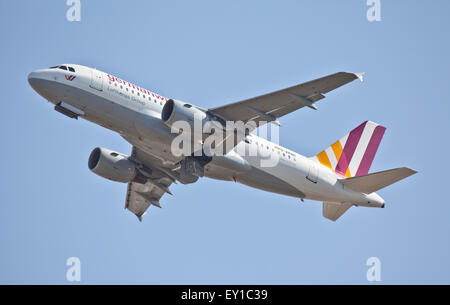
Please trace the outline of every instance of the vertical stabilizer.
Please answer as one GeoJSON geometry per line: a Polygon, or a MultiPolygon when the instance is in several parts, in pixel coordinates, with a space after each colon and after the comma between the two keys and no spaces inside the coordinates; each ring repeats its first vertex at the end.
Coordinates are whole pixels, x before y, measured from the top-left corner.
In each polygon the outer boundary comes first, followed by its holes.
{"type": "Polygon", "coordinates": [[[380,125],[370,121],[366,121],[326,149],[313,158],[323,165],[328,167],[338,174],[344,177],[352,177],[356,176],[367,175],[384,134],[386,128],[380,125]]]}
{"type": "Polygon", "coordinates": [[[333,221],[337,221],[352,205],[352,204],[345,203],[341,203],[323,202],[323,216],[328,219],[333,221]]]}

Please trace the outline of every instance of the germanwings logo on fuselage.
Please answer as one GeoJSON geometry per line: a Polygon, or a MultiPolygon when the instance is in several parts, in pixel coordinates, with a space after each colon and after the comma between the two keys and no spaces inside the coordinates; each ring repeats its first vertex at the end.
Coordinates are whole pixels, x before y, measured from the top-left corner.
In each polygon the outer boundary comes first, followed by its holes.
{"type": "Polygon", "coordinates": [[[66,80],[71,81],[73,81],[76,77],[77,76],[71,75],[65,75],[66,80]]]}

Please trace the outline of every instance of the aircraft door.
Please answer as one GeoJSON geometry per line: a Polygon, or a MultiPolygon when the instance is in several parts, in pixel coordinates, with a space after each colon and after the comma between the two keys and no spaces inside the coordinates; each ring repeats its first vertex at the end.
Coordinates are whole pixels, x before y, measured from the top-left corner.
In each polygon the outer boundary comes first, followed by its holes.
{"type": "Polygon", "coordinates": [[[90,87],[100,91],[104,90],[103,89],[103,83],[102,72],[99,71],[95,69],[92,69],[91,72],[91,80],[90,87]]]}
{"type": "Polygon", "coordinates": [[[308,175],[306,178],[312,182],[315,183],[317,183],[318,177],[318,165],[316,162],[312,161],[310,161],[310,165],[308,175]]]}

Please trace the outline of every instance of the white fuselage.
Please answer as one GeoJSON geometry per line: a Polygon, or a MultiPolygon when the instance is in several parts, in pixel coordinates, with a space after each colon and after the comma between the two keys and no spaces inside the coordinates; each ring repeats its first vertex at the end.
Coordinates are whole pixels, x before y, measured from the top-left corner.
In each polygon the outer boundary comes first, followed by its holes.
{"type": "MultiPolygon", "coordinates": [[[[75,68],[75,73],[58,69],[46,69],[33,72],[29,75],[29,82],[38,93],[53,104],[63,102],[79,110],[83,118],[117,132],[131,144],[143,150],[160,161],[162,166],[173,167],[182,159],[171,154],[171,143],[175,136],[161,120],[161,111],[167,99],[147,90],[94,69],[78,65],[66,65],[75,68]],[[70,76],[76,76],[72,80],[70,76]]],[[[360,193],[347,188],[339,181],[341,177],[327,167],[310,158],[305,157],[255,135],[251,134],[246,141],[239,142],[238,147],[221,157],[214,157],[205,167],[205,176],[215,179],[235,181],[260,189],[299,198],[338,203],[349,203],[362,206],[377,207],[384,207],[384,200],[375,193],[369,194],[360,193]],[[250,148],[258,152],[255,156],[236,153],[250,148]],[[275,166],[263,166],[264,161],[271,158],[278,160],[275,166]],[[251,166],[240,166],[244,163],[251,166]]]]}

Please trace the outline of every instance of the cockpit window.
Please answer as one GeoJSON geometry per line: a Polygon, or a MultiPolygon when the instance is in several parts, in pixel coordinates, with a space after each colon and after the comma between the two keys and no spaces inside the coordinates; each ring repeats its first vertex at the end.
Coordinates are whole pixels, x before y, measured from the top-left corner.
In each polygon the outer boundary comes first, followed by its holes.
{"type": "Polygon", "coordinates": [[[48,68],[51,69],[58,69],[58,68],[63,70],[67,70],[65,71],[69,70],[71,72],[75,72],[75,69],[73,67],[69,67],[61,65],[62,66],[55,66],[48,68]]]}

